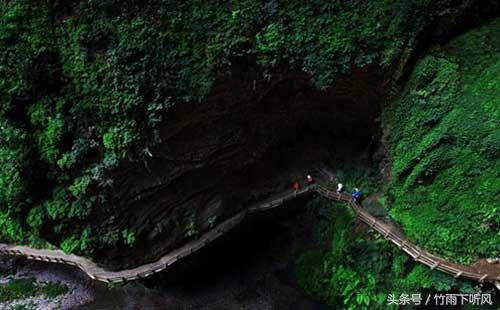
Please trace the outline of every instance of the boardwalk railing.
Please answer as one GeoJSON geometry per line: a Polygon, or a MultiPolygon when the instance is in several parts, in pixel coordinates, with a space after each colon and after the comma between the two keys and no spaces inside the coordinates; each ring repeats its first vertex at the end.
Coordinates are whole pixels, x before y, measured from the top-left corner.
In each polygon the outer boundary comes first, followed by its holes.
{"type": "Polygon", "coordinates": [[[474,267],[454,263],[432,254],[420,248],[404,238],[403,234],[392,225],[386,223],[374,217],[357,202],[352,200],[349,195],[341,194],[319,185],[314,185],[295,192],[289,192],[276,199],[258,205],[252,206],[221,223],[211,230],[202,235],[199,239],[188,242],[183,246],[162,256],[159,260],[130,269],[115,271],[109,271],[87,258],[65,253],[59,250],[36,249],[24,246],[0,244],[0,253],[25,257],[30,259],[54,263],[59,263],[78,267],[93,279],[108,283],[119,283],[144,278],[161,271],[184,257],[188,256],[202,248],[207,244],[221,236],[244,220],[247,214],[272,209],[282,205],[287,201],[316,192],[328,199],[339,201],[348,202],[360,220],[379,233],[409,255],[416,261],[424,264],[432,268],[457,277],[461,277],[470,279],[480,282],[493,282],[500,290],[500,268],[495,272],[486,273],[474,267]]]}
{"type": "Polygon", "coordinates": [[[386,239],[394,244],[409,255],[415,260],[428,266],[432,269],[435,269],[451,275],[456,278],[461,277],[466,278],[480,282],[491,282],[500,285],[495,281],[500,281],[500,267],[497,273],[483,273],[478,269],[473,267],[450,262],[438,256],[432,254],[420,248],[405,238],[395,227],[377,219],[373,216],[357,202],[352,200],[350,196],[344,194],[340,194],[320,186],[317,191],[323,196],[330,199],[349,202],[359,219],[365,223],[371,228],[379,233],[386,239]]]}
{"type": "Polygon", "coordinates": [[[201,236],[199,239],[191,241],[181,247],[166,254],[156,261],[139,266],[135,268],[116,271],[110,271],[98,265],[88,258],[78,256],[64,253],[60,250],[37,249],[29,247],[4,244],[0,244],[0,254],[4,254],[18,256],[22,256],[28,259],[54,263],[59,263],[78,267],[92,279],[108,283],[120,283],[144,278],[161,271],[183,258],[192,254],[211,242],[218,238],[239,224],[248,214],[275,208],[281,205],[285,202],[299,197],[303,197],[311,194],[316,190],[316,186],[311,186],[295,192],[290,192],[283,195],[278,198],[250,207],[221,223],[201,236]]]}

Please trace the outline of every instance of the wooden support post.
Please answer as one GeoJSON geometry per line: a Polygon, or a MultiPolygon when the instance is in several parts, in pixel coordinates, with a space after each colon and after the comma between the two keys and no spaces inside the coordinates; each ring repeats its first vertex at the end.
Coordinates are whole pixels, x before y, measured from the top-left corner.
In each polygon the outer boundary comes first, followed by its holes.
{"type": "Polygon", "coordinates": [[[418,251],[417,254],[414,258],[414,260],[417,260],[421,255],[420,251],[419,253],[418,251]]]}
{"type": "Polygon", "coordinates": [[[430,269],[433,270],[437,267],[438,267],[440,263],[438,262],[436,262],[432,267],[431,265],[430,269]]]}
{"type": "Polygon", "coordinates": [[[463,273],[463,271],[460,271],[454,275],[454,278],[459,278],[463,273]]]}
{"type": "Polygon", "coordinates": [[[488,275],[489,274],[484,274],[479,280],[479,282],[483,282],[488,275]]]}

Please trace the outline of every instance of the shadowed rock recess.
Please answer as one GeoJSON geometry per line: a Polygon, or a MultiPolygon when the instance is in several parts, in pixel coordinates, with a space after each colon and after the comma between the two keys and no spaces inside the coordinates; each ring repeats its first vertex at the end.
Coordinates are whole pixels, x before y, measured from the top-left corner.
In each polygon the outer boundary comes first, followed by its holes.
{"type": "Polygon", "coordinates": [[[254,80],[251,76],[243,76],[220,83],[206,102],[198,104],[179,104],[174,106],[167,117],[168,123],[162,130],[163,144],[153,151],[150,160],[132,165],[128,164],[116,169],[113,204],[121,210],[103,224],[130,227],[137,231],[135,247],[131,248],[129,254],[124,254],[122,248],[111,254],[106,251],[106,260],[113,260],[113,267],[123,265],[130,266],[153,259],[207,230],[212,225],[235,214],[251,204],[264,200],[279,192],[289,188],[294,177],[303,179],[306,173],[330,166],[335,162],[371,153],[376,149],[380,126],[378,119],[380,111],[379,92],[375,86],[373,73],[361,72],[352,77],[339,80],[337,87],[329,91],[321,91],[314,88],[305,76],[284,75],[267,82],[254,80]],[[191,226],[192,234],[186,228],[191,226]]]}

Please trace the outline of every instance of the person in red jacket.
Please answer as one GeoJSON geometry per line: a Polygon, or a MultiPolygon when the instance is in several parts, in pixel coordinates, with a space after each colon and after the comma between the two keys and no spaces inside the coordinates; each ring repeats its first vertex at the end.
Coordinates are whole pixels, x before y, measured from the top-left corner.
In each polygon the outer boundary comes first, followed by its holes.
{"type": "Polygon", "coordinates": [[[297,180],[295,181],[294,181],[292,186],[295,192],[296,194],[297,192],[300,188],[300,184],[297,180]]]}

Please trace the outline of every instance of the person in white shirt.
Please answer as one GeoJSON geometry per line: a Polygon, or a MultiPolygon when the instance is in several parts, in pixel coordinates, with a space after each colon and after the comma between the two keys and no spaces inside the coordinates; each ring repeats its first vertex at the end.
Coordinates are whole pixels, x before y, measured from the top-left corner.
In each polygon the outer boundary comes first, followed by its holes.
{"type": "Polygon", "coordinates": [[[337,193],[342,193],[344,189],[344,185],[342,183],[338,183],[337,189],[337,193]]]}

